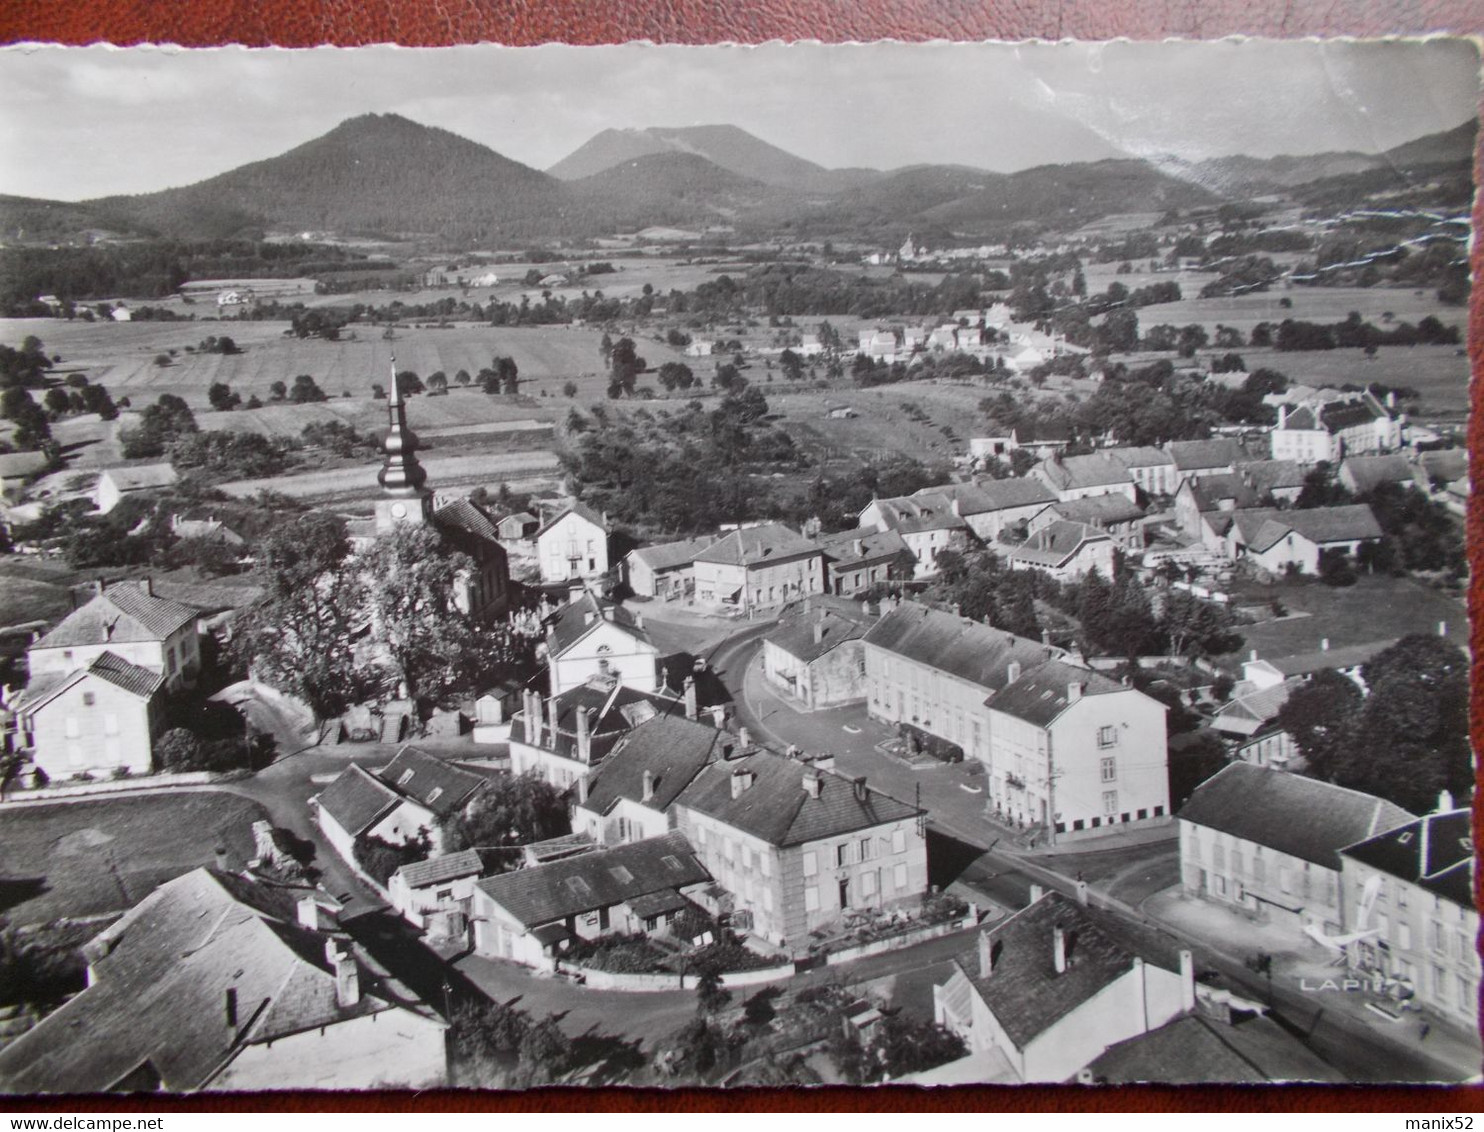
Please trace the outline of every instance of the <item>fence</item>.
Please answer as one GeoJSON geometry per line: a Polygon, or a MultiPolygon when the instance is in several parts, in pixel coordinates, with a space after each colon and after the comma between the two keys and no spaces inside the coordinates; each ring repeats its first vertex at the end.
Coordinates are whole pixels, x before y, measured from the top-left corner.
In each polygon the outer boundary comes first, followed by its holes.
{"type": "Polygon", "coordinates": [[[245,775],[239,772],[220,773],[204,771],[133,776],[89,782],[70,782],[38,788],[11,791],[2,799],[6,803],[16,804],[88,797],[128,792],[150,791],[182,786],[200,786],[232,781],[245,775]]]}
{"type": "MultiPolygon", "coordinates": [[[[683,975],[660,973],[619,973],[578,966],[563,962],[559,968],[562,972],[580,978],[588,988],[632,992],[654,992],[680,990],[695,990],[699,976],[692,974],[683,975]]],[[[723,987],[736,988],[789,979],[796,973],[793,962],[781,966],[726,973],[720,976],[723,987]]]]}

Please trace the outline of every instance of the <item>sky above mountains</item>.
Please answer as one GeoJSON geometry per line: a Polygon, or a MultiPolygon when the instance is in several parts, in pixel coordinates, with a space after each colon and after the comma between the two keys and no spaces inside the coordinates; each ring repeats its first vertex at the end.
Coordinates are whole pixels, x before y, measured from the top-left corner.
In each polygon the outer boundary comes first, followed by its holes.
{"type": "Polygon", "coordinates": [[[26,47],[0,52],[0,193],[70,200],[180,186],[283,152],[358,114],[393,112],[453,131],[535,168],[546,169],[604,129],[729,123],[826,168],[958,164],[1009,172],[1041,164],[1170,154],[1189,160],[1240,153],[1259,157],[1343,150],[1375,152],[1460,124],[1478,111],[1479,56],[1468,41],[1437,39],[1380,42],[1232,41],[1201,43],[670,46],[409,49],[392,47],[295,50],[26,47]]]}

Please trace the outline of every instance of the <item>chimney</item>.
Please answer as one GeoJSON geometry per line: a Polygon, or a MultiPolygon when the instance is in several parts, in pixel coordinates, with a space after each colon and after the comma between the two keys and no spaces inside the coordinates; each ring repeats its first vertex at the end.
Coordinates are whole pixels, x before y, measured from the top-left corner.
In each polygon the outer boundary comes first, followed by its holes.
{"type": "Polygon", "coordinates": [[[1057,974],[1064,974],[1068,968],[1065,930],[1060,925],[1056,925],[1053,930],[1052,944],[1053,948],[1053,961],[1054,969],[1057,974]]]}
{"type": "Polygon", "coordinates": [[[1007,684],[1013,683],[1020,678],[1022,669],[1021,663],[1017,661],[1011,661],[1007,666],[1007,684]]]}
{"type": "Polygon", "coordinates": [[[1044,889],[1040,884],[1032,883],[1029,887],[1029,903],[1034,903],[1040,900],[1044,894],[1044,889]]]}
{"type": "Polygon", "coordinates": [[[864,541],[860,538],[855,538],[852,543],[853,558],[859,559],[864,557],[864,541]]]}
{"type": "Polygon", "coordinates": [[[107,581],[105,577],[101,576],[94,581],[95,593],[100,595],[106,592],[107,586],[107,581]]]}
{"type": "Polygon", "coordinates": [[[745,792],[753,784],[755,776],[750,770],[740,767],[732,772],[731,779],[731,797],[735,799],[745,792]]]}
{"type": "Polygon", "coordinates": [[[824,624],[822,620],[817,620],[813,626],[813,641],[815,645],[821,644],[824,636],[824,624]]]}
{"type": "Polygon", "coordinates": [[[218,871],[225,872],[232,872],[229,853],[226,847],[218,845],[214,849],[215,861],[215,867],[218,871]]]}
{"type": "Polygon", "coordinates": [[[1440,814],[1451,812],[1455,807],[1453,796],[1449,790],[1445,789],[1439,792],[1436,810],[1435,812],[1440,814]]]}
{"type": "Polygon", "coordinates": [[[1069,702],[1075,702],[1081,699],[1084,688],[1084,683],[1077,681],[1068,682],[1067,689],[1067,697],[1069,702]]]}
{"type": "Polygon", "coordinates": [[[584,616],[584,625],[590,625],[594,622],[596,615],[593,610],[586,610],[584,616]]]}
{"type": "Polygon", "coordinates": [[[547,745],[554,749],[556,745],[558,736],[558,721],[559,711],[555,695],[546,702],[547,711],[548,741],[547,745]]]}
{"type": "Polygon", "coordinates": [[[693,720],[697,719],[698,711],[697,695],[694,676],[686,676],[683,685],[684,709],[686,718],[693,720]]]}
{"type": "Polygon", "coordinates": [[[802,783],[805,793],[811,798],[817,799],[821,796],[823,780],[821,775],[817,770],[811,769],[804,773],[802,783]]]}
{"type": "Polygon", "coordinates": [[[1393,389],[1386,394],[1386,408],[1393,410],[1396,408],[1396,394],[1393,389]]]}
{"type": "Polygon", "coordinates": [[[321,926],[319,907],[313,896],[303,896],[296,902],[297,921],[301,926],[313,930],[318,930],[321,926]]]}
{"type": "Polygon", "coordinates": [[[1086,880],[1079,880],[1075,882],[1075,897],[1078,903],[1084,906],[1088,905],[1088,886],[1086,880]]]}
{"type": "Polygon", "coordinates": [[[235,987],[225,989],[225,1022],[228,1028],[235,1029],[238,1024],[238,1012],[237,991],[235,987]]]}
{"type": "Polygon", "coordinates": [[[1277,427],[1281,429],[1285,428],[1288,409],[1287,404],[1281,404],[1278,408],[1278,418],[1277,427]]]}
{"type": "Polygon", "coordinates": [[[1179,953],[1181,988],[1181,1008],[1183,1013],[1189,1013],[1194,1009],[1195,1001],[1195,984],[1193,954],[1189,949],[1182,949],[1179,953]]]}
{"type": "Polygon", "coordinates": [[[587,764],[591,762],[591,738],[590,734],[591,722],[590,713],[592,709],[580,708],[575,712],[576,744],[577,756],[580,762],[587,764]]]}
{"type": "Polygon", "coordinates": [[[148,576],[141,581],[141,589],[146,596],[154,596],[153,578],[148,576]]]}
{"type": "Polygon", "coordinates": [[[1250,655],[1249,659],[1252,663],[1258,660],[1258,652],[1255,648],[1250,651],[1250,655]]]}
{"type": "Polygon", "coordinates": [[[647,802],[651,801],[653,797],[655,789],[655,776],[651,770],[646,769],[643,773],[642,780],[642,801],[647,802]]]}
{"type": "Polygon", "coordinates": [[[642,613],[635,614],[634,620],[635,628],[641,631],[644,629],[643,614],[642,613]]]}
{"type": "Polygon", "coordinates": [[[1049,646],[1051,642],[1050,637],[1050,633],[1048,629],[1043,628],[1041,632],[1042,645],[1049,646]]]}
{"type": "Polygon", "coordinates": [[[1330,642],[1329,638],[1322,638],[1320,643],[1321,651],[1329,651],[1330,646],[1330,642]]]}
{"type": "Polygon", "coordinates": [[[956,517],[961,517],[961,503],[957,497],[950,498],[950,507],[952,514],[956,517]]]}
{"type": "Polygon", "coordinates": [[[868,796],[867,787],[867,780],[865,776],[856,776],[852,781],[855,798],[857,802],[865,802],[868,796]]]}
{"type": "Polygon", "coordinates": [[[527,741],[533,746],[541,746],[544,719],[542,700],[540,693],[534,690],[528,690],[528,697],[525,719],[526,723],[527,741]]]}
{"type": "Polygon", "coordinates": [[[977,941],[977,946],[980,978],[988,978],[992,974],[994,962],[994,949],[988,932],[980,932],[977,941]]]}
{"type": "Polygon", "coordinates": [[[750,732],[748,728],[744,726],[739,728],[738,733],[738,746],[739,752],[744,752],[748,750],[752,747],[750,732]]]}
{"type": "Polygon", "coordinates": [[[1440,620],[1437,627],[1438,637],[1446,637],[1448,628],[1447,622],[1444,620],[1440,620]]]}
{"type": "Polygon", "coordinates": [[[354,958],[347,952],[341,949],[338,943],[331,939],[328,945],[328,956],[333,966],[336,984],[336,993],[337,1005],[344,1010],[357,1005],[360,1000],[360,992],[358,971],[354,958]]]}

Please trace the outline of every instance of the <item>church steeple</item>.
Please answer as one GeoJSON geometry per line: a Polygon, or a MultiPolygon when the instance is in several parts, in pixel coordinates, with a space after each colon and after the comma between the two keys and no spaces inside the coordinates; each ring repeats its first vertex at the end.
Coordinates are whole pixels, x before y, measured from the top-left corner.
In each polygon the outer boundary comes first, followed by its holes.
{"type": "Polygon", "coordinates": [[[431,513],[431,494],[425,489],[426,471],[417,460],[418,439],[407,425],[405,404],[400,395],[396,379],[395,358],[391,365],[391,383],[388,394],[389,427],[382,444],[384,459],[378,478],[383,498],[377,502],[377,527],[384,531],[397,522],[427,522],[431,513]]]}

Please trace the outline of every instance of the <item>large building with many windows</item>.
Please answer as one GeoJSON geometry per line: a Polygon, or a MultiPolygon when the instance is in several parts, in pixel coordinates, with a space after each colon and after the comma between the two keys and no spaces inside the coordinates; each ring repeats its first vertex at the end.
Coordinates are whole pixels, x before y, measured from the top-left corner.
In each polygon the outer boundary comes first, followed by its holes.
{"type": "Polygon", "coordinates": [[[1437,810],[1340,851],[1345,912],[1348,964],[1354,970],[1374,979],[1399,998],[1409,998],[1434,1014],[1464,1027],[1473,1040],[1478,1040],[1478,992],[1481,968],[1476,942],[1479,930],[1479,914],[1473,900],[1473,843],[1470,810],[1454,807],[1445,795],[1437,810]]]}

